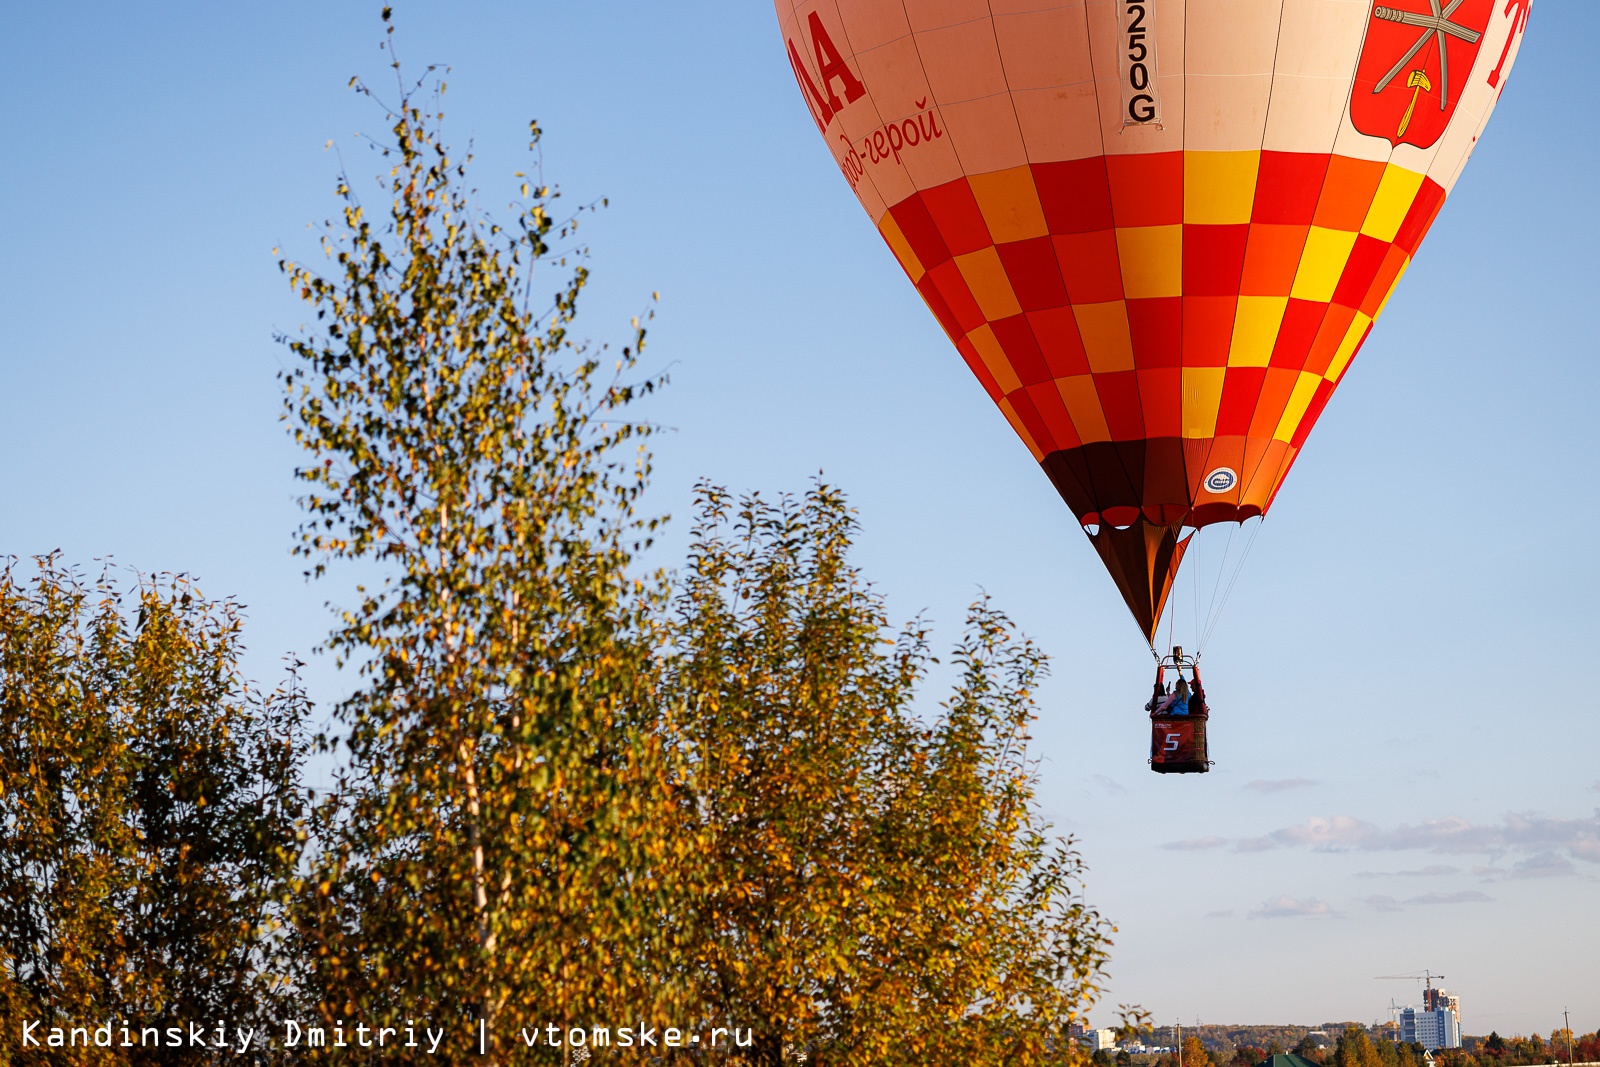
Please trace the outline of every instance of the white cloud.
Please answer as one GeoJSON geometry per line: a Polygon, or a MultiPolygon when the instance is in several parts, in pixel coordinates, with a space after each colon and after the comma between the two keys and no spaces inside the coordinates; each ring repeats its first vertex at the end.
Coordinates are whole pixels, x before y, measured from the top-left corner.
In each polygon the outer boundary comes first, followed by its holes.
{"type": "Polygon", "coordinates": [[[1402,912],[1407,905],[1425,906],[1455,904],[1488,902],[1494,899],[1480,891],[1468,890],[1454,893],[1438,892],[1431,892],[1401,901],[1392,896],[1384,895],[1370,896],[1364,899],[1363,903],[1380,912],[1402,912]]]}
{"type": "Polygon", "coordinates": [[[1264,919],[1287,918],[1305,918],[1328,917],[1336,914],[1329,904],[1319,898],[1314,898],[1304,901],[1285,895],[1263,903],[1261,907],[1252,911],[1249,917],[1264,919]]]}
{"type": "Polygon", "coordinates": [[[1202,851],[1220,847],[1228,843],[1226,838],[1215,836],[1189,839],[1167,843],[1160,847],[1168,850],[1187,851],[1202,851]]]}
{"type": "Polygon", "coordinates": [[[1454,893],[1432,892],[1408,899],[1406,904],[1429,905],[1488,902],[1494,899],[1486,894],[1473,890],[1469,890],[1454,893]]]}
{"type": "Polygon", "coordinates": [[[1119,795],[1127,792],[1126,788],[1114,780],[1104,775],[1095,774],[1089,780],[1096,785],[1107,795],[1119,795]]]}
{"type": "MultiPolygon", "coordinates": [[[[1184,849],[1230,847],[1233,852],[1254,852],[1279,848],[1304,848],[1324,852],[1424,851],[1444,855],[1485,855],[1493,860],[1507,854],[1564,854],[1594,863],[1600,863],[1600,812],[1591,817],[1568,819],[1521,813],[1507,814],[1500,823],[1477,824],[1455,816],[1385,828],[1349,815],[1318,816],[1258,837],[1231,839],[1210,837],[1175,843],[1166,847],[1184,849]]],[[[1441,869],[1424,867],[1420,874],[1446,873],[1441,869]]]]}
{"type": "Polygon", "coordinates": [[[1271,850],[1278,847],[1277,843],[1270,836],[1237,840],[1233,844],[1233,852],[1255,852],[1271,850]]]}
{"type": "Polygon", "coordinates": [[[1600,815],[1574,819],[1549,818],[1523,813],[1507,814],[1500,824],[1474,824],[1459,818],[1432,820],[1414,827],[1403,825],[1384,835],[1376,847],[1388,849],[1428,849],[1436,853],[1481,854],[1497,855],[1505,852],[1547,850],[1553,847],[1565,847],[1581,854],[1593,851],[1600,845],[1600,815]]]}
{"type": "Polygon", "coordinates": [[[1321,851],[1341,851],[1354,848],[1370,849],[1381,836],[1381,831],[1374,825],[1350,816],[1335,815],[1327,818],[1313,817],[1303,824],[1284,828],[1273,832],[1268,837],[1287,846],[1306,846],[1321,851]]]}
{"type": "Polygon", "coordinates": [[[1206,913],[1205,917],[1209,919],[1229,919],[1234,917],[1235,913],[1231,908],[1227,910],[1215,911],[1206,913]]]}
{"type": "Polygon", "coordinates": [[[1440,865],[1429,865],[1419,869],[1390,871],[1360,871],[1354,877],[1363,878],[1410,877],[1434,877],[1454,875],[1460,873],[1460,869],[1454,866],[1440,865]]]}
{"type": "Polygon", "coordinates": [[[1261,793],[1275,793],[1300,788],[1315,786],[1320,783],[1315,780],[1300,778],[1277,780],[1255,780],[1244,785],[1245,789],[1261,793]]]}
{"type": "Polygon", "coordinates": [[[1514,864],[1511,873],[1512,877],[1522,879],[1572,876],[1578,873],[1570,860],[1553,852],[1546,851],[1514,864]]]}

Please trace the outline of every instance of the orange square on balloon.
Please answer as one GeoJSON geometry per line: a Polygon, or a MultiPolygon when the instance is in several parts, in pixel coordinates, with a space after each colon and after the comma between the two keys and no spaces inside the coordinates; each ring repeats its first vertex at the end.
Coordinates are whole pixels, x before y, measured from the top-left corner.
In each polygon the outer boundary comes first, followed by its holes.
{"type": "Polygon", "coordinates": [[[1351,327],[1357,312],[1349,307],[1335,304],[1328,307],[1302,368],[1306,372],[1321,375],[1328,369],[1351,327]]]}
{"type": "Polygon", "coordinates": [[[1298,272],[1310,227],[1294,225],[1252,224],[1249,229],[1239,290],[1240,296],[1289,296],[1298,272]]]}
{"type": "Polygon", "coordinates": [[[1248,436],[1262,438],[1272,438],[1300,376],[1299,370],[1274,367],[1268,367],[1266,372],[1251,421],[1248,436]]]}
{"type": "Polygon", "coordinates": [[[1335,154],[1331,159],[1313,222],[1315,226],[1352,232],[1359,231],[1365,221],[1386,167],[1386,162],[1361,160],[1335,154]]]}

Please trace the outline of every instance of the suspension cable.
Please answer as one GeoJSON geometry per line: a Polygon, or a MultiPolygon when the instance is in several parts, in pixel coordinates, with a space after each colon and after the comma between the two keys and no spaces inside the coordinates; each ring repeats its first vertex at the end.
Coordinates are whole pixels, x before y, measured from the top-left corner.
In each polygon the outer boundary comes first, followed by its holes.
{"type": "Polygon", "coordinates": [[[1255,516],[1256,524],[1245,545],[1238,563],[1221,598],[1208,622],[1205,630],[1200,638],[1196,653],[1197,657],[1203,650],[1220,620],[1221,614],[1243,570],[1261,529],[1263,516],[1255,516]]]}

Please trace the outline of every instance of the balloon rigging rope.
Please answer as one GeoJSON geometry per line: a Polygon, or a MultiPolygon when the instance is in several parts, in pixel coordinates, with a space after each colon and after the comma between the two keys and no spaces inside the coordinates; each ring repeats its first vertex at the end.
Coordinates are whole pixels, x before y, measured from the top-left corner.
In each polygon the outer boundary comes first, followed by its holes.
{"type": "MultiPolygon", "coordinates": [[[[1197,553],[1196,566],[1191,568],[1193,609],[1194,613],[1194,632],[1197,641],[1201,631],[1199,602],[1200,596],[1200,582],[1199,573],[1203,563],[1203,551],[1198,541],[1193,543],[1197,553]]],[[[1200,532],[1197,528],[1193,537],[1200,532]]]]}
{"type": "Polygon", "coordinates": [[[1197,657],[1203,650],[1216,626],[1221,614],[1242,572],[1259,534],[1265,516],[1257,516],[1256,525],[1246,543],[1238,563],[1215,611],[1210,620],[1197,648],[1197,657]]]}
{"type": "Polygon", "coordinates": [[[1219,577],[1219,585],[1225,577],[1226,584],[1208,617],[1206,627],[1199,640],[1199,650],[1203,650],[1208,643],[1216,627],[1247,560],[1259,529],[1259,523],[1246,541],[1238,559],[1230,569],[1225,566],[1219,577]]]}
{"type": "MultiPolygon", "coordinates": [[[[1227,573],[1228,560],[1235,537],[1241,524],[1231,524],[1209,604],[1205,616],[1206,624],[1203,628],[1197,623],[1196,631],[1197,655],[1203,650],[1204,639],[1212,624],[1218,611],[1218,596],[1227,573]]],[[[1198,619],[1198,594],[1196,608],[1198,619]]],[[[1198,583],[1198,573],[1196,579],[1198,583]]]]}
{"type": "Polygon", "coordinates": [[[1166,646],[1169,650],[1173,645],[1173,634],[1176,615],[1178,611],[1174,610],[1167,615],[1169,625],[1168,630],[1168,636],[1166,646]]]}

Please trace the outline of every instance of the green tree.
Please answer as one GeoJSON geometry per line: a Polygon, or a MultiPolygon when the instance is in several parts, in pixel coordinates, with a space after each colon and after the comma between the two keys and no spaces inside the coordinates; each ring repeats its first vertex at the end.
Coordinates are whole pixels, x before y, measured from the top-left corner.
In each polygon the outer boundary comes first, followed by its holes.
{"type": "Polygon", "coordinates": [[[441,135],[440,82],[432,95],[405,86],[388,118],[386,220],[371,219],[347,177],[337,183],[344,211],[323,237],[330,275],[285,260],[281,269],[316,314],[315,325],[284,339],[295,358],[285,375],[287,420],[310,462],[297,473],[307,486],[299,548],[318,576],[332,563],[359,563],[382,576],[343,613],[327,646],[366,680],[338,709],[349,772],[317,812],[318,841],[296,925],[309,955],[303,980],[326,1018],[430,1019],[451,1029],[450,1063],[562,1060],[570,1050],[524,1046],[518,1028],[630,1021],[672,1001],[677,943],[668,919],[685,881],[672,872],[697,846],[676,824],[682,810],[655,687],[655,615],[664,585],[630,576],[630,557],[652,528],[632,516],[648,467],[624,408],[653,383],[627,384],[645,333],[614,357],[575,341],[570,332],[588,273],[551,247],[576,225],[554,219],[552,190],[529,182],[504,227],[476,205],[464,159],[453,158],[441,135]],[[475,1020],[496,1046],[487,1061],[475,1058],[475,1020]],[[562,271],[553,304],[543,307],[545,269],[562,271]]]}
{"type": "MultiPolygon", "coordinates": [[[[301,812],[301,729],[309,707],[292,674],[283,688],[263,695],[240,675],[242,617],[233,602],[208,600],[184,577],[143,578],[126,590],[108,572],[91,586],[51,556],[41,558],[30,581],[10,561],[0,573],[0,1009],[6,1020],[40,1019],[42,1027],[97,1025],[106,1020],[226,1020],[230,1026],[263,1027],[276,1015],[283,989],[264,960],[278,912],[275,905],[295,863],[295,821],[301,812]]],[[[0,1063],[11,1053],[16,1064],[200,1063],[205,1053],[187,1049],[27,1049],[11,1031],[0,1045],[0,1063]]]]}
{"type": "Polygon", "coordinates": [[[1025,743],[1045,657],[984,600],[973,606],[954,659],[961,675],[940,716],[926,723],[913,710],[917,687],[931,661],[923,625],[891,629],[883,605],[847,559],[856,524],[840,493],[820,483],[800,500],[733,499],[722,489],[701,485],[688,570],[678,602],[668,686],[681,707],[699,827],[713,856],[699,910],[699,998],[713,1017],[756,1028],[753,1062],[773,1066],[803,1054],[814,1064],[1025,1064],[1064,1061],[1078,1052],[1064,1032],[1098,993],[1109,930],[1079,896],[1082,865],[1070,842],[1052,838],[1037,813],[1025,743]]]}

